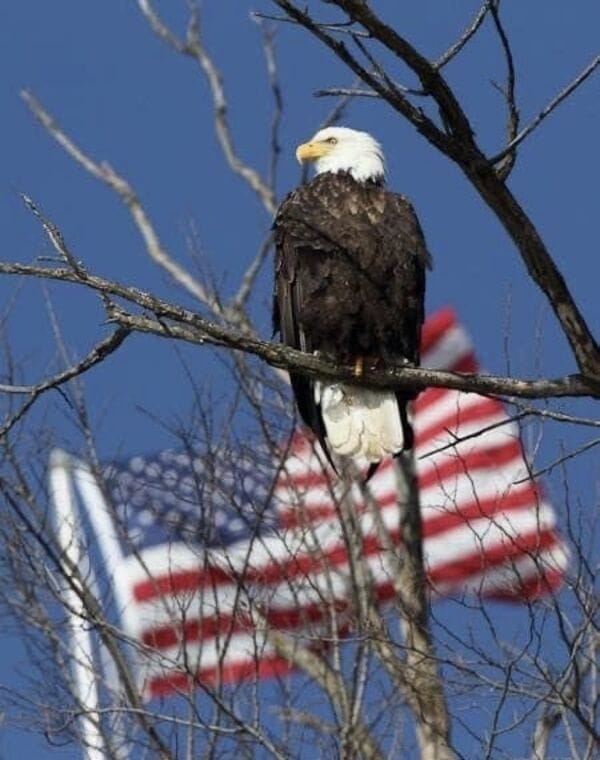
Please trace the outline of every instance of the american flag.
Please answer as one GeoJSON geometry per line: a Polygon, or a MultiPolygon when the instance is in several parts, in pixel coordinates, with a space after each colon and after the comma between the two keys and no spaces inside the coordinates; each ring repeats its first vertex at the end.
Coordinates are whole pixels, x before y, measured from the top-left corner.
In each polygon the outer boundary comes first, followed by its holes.
{"type": "MultiPolygon", "coordinates": [[[[288,672],[291,665],[277,653],[268,635],[268,628],[290,633],[296,646],[319,648],[330,633],[333,609],[339,635],[352,627],[348,554],[339,512],[339,482],[323,469],[321,452],[307,437],[297,432],[277,463],[265,450],[165,450],[154,456],[139,456],[105,469],[103,489],[81,491],[88,510],[99,508],[93,502],[102,493],[119,527],[119,552],[111,560],[111,575],[125,633],[145,646],[139,673],[149,698],[188,688],[195,681],[209,686],[288,672]]],[[[555,528],[555,515],[541,488],[531,480],[517,429],[499,400],[433,387],[422,393],[414,404],[415,454],[423,524],[426,569],[432,594],[474,593],[504,599],[533,599],[561,585],[568,552],[555,528]]],[[[382,602],[393,598],[392,569],[378,532],[384,525],[390,541],[401,551],[399,529],[398,469],[391,460],[381,466],[368,485],[369,495],[356,485],[350,495],[363,537],[361,547],[377,598],[382,602]]],[[[478,367],[469,338],[450,308],[431,315],[422,334],[422,365],[426,367],[473,373],[478,367]]]]}

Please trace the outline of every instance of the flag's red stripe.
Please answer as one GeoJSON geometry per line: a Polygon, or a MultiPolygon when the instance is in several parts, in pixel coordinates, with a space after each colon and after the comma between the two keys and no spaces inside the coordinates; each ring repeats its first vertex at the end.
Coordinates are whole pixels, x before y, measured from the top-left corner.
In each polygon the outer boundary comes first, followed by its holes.
{"type": "MultiPolygon", "coordinates": [[[[459,510],[449,510],[438,516],[428,519],[423,525],[423,536],[428,538],[465,524],[472,520],[491,516],[499,510],[508,511],[526,508],[528,510],[534,507],[537,501],[537,492],[529,483],[521,489],[516,489],[504,497],[478,501],[461,506],[459,510]]],[[[267,585],[280,583],[283,577],[289,582],[294,578],[306,576],[345,564],[347,560],[346,548],[341,542],[329,548],[325,557],[302,555],[285,559],[280,562],[275,561],[262,568],[248,568],[243,576],[245,582],[267,585]]],[[[167,576],[161,576],[134,584],[133,591],[135,600],[139,602],[149,601],[156,598],[207,587],[211,588],[237,582],[231,573],[219,568],[210,568],[174,572],[167,576]]],[[[381,548],[377,537],[370,535],[363,539],[363,553],[368,556],[380,553],[381,548]]],[[[399,531],[390,531],[392,541],[399,542],[399,531]]]]}
{"type": "Polygon", "coordinates": [[[541,598],[560,588],[564,580],[564,572],[561,568],[553,567],[544,567],[539,569],[538,574],[530,578],[523,580],[516,580],[514,589],[510,590],[506,589],[488,593],[487,596],[500,601],[522,601],[523,599],[534,600],[541,598]]]}
{"type": "Polygon", "coordinates": [[[423,326],[421,334],[421,356],[431,351],[435,344],[452,328],[457,325],[456,315],[453,309],[449,308],[443,308],[428,317],[423,326]]]}
{"type": "Polygon", "coordinates": [[[259,679],[272,677],[289,673],[294,667],[286,660],[276,655],[270,656],[257,657],[232,662],[224,663],[219,667],[214,667],[202,669],[194,676],[178,670],[169,671],[162,676],[151,679],[146,687],[151,697],[159,697],[168,695],[178,691],[188,691],[194,683],[200,683],[208,687],[213,687],[219,683],[232,683],[247,679],[259,679]]]}
{"type": "MultiPolygon", "coordinates": [[[[229,613],[220,613],[216,616],[204,617],[200,620],[195,618],[188,619],[182,624],[170,624],[146,630],[141,637],[144,644],[161,649],[175,646],[184,641],[198,641],[221,636],[229,636],[236,633],[253,632],[253,623],[241,608],[237,613],[233,610],[229,613]]],[[[270,626],[277,629],[297,629],[323,620],[324,602],[315,602],[301,607],[296,606],[289,608],[267,608],[262,611],[263,617],[270,626]]],[[[339,600],[327,603],[327,611],[342,613],[347,605],[345,601],[339,600]]]]}
{"type": "MultiPolygon", "coordinates": [[[[449,478],[468,472],[472,473],[491,467],[495,469],[521,460],[522,452],[519,440],[511,440],[504,445],[489,449],[473,450],[463,456],[445,456],[443,462],[428,469],[418,477],[418,485],[420,492],[431,486],[442,483],[449,478]]],[[[319,503],[312,502],[308,505],[281,510],[279,517],[282,527],[288,529],[301,526],[319,523],[336,516],[336,508],[330,499],[319,503]]],[[[377,501],[381,509],[397,504],[397,493],[395,489],[377,497],[377,501]]],[[[384,472],[392,467],[392,460],[381,465],[380,471],[384,472]]],[[[356,508],[360,511],[366,510],[365,504],[357,504],[356,508]]],[[[449,449],[447,454],[453,453],[449,449]]]]}

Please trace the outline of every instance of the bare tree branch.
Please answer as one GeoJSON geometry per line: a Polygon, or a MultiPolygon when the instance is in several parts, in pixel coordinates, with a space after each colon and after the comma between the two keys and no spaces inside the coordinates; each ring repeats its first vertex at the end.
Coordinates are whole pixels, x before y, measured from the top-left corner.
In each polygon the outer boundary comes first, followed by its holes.
{"type": "Polygon", "coordinates": [[[145,244],[148,255],[178,283],[197,299],[216,313],[220,312],[218,301],[184,268],[172,259],[161,243],[149,217],[131,186],[106,163],[98,164],[86,155],[66,134],[36,98],[30,92],[22,91],[22,97],[38,121],[69,155],[91,175],[105,184],[116,194],[128,209],[137,228],[145,244]]]}
{"type": "MultiPolygon", "coordinates": [[[[507,67],[506,82],[504,87],[496,85],[504,97],[507,108],[506,138],[508,145],[513,142],[518,132],[520,117],[516,102],[516,94],[515,89],[516,79],[513,55],[510,43],[500,18],[500,0],[491,0],[489,8],[493,21],[503,52],[507,67]]],[[[500,180],[505,180],[510,174],[516,162],[517,154],[516,147],[507,153],[501,164],[496,164],[496,172],[500,180]]]]}
{"type": "Polygon", "coordinates": [[[75,271],[79,271],[83,269],[81,262],[77,261],[69,249],[60,230],[54,224],[44,217],[38,208],[30,197],[22,192],[21,197],[26,206],[30,211],[38,220],[47,236],[60,257],[75,271]]]}
{"type": "Polygon", "coordinates": [[[583,444],[572,451],[562,455],[548,465],[541,468],[532,473],[528,473],[527,477],[518,480],[514,482],[514,485],[518,485],[522,483],[527,482],[532,478],[538,478],[545,474],[551,473],[553,469],[562,464],[599,445],[600,445],[600,438],[595,438],[583,444]]]}
{"type": "Polygon", "coordinates": [[[400,526],[404,551],[398,583],[402,588],[400,618],[407,649],[407,665],[417,703],[416,722],[422,760],[449,760],[455,756],[449,746],[450,730],[450,721],[428,622],[428,602],[426,592],[427,587],[423,557],[423,535],[419,493],[416,477],[414,457],[410,451],[400,456],[396,462],[399,500],[402,505],[400,526]]]}
{"type": "Polygon", "coordinates": [[[127,329],[180,339],[195,343],[227,347],[256,355],[272,366],[288,370],[293,370],[310,377],[329,378],[362,386],[419,390],[429,387],[443,387],[488,395],[504,395],[526,398],[576,397],[581,396],[600,397],[600,387],[581,375],[573,375],[562,378],[533,380],[450,372],[411,367],[366,368],[362,377],[357,378],[353,367],[343,367],[322,357],[302,352],[281,344],[260,340],[247,333],[210,321],[195,313],[134,288],[87,273],[76,273],[69,269],[57,269],[12,263],[0,262],[0,274],[23,275],[78,284],[97,292],[122,298],[157,315],[158,319],[129,314],[111,305],[111,318],[127,329]]]}
{"type": "MultiPolygon", "coordinates": [[[[588,658],[580,657],[581,662],[574,661],[573,666],[566,671],[566,678],[562,679],[562,683],[552,684],[551,691],[556,694],[558,705],[550,701],[546,703],[536,724],[533,740],[533,755],[532,760],[546,760],[548,745],[553,731],[565,716],[563,706],[570,706],[577,701],[580,685],[586,674],[596,667],[595,652],[600,642],[600,637],[597,632],[591,635],[592,656],[588,658]]],[[[592,737],[592,752],[598,749],[598,736],[592,737]]],[[[592,754],[586,754],[586,757],[592,757],[592,754]]]]}
{"type": "MultiPolygon", "coordinates": [[[[320,130],[339,123],[344,116],[352,97],[351,95],[340,93],[338,97],[338,101],[327,115],[322,121],[319,126],[320,130]]],[[[349,89],[351,90],[357,86],[360,82],[360,78],[356,78],[349,89]]]]}
{"type": "Polygon", "coordinates": [[[281,150],[279,135],[283,111],[283,93],[279,79],[275,51],[275,29],[265,25],[260,18],[256,16],[256,21],[261,31],[263,39],[263,48],[268,79],[273,101],[273,111],[270,132],[270,157],[267,175],[267,183],[275,196],[276,190],[275,185],[278,161],[281,150]]]}
{"type": "MultiPolygon", "coordinates": [[[[284,634],[268,626],[259,613],[254,612],[253,616],[256,621],[257,627],[264,629],[268,640],[280,654],[313,679],[327,694],[338,709],[343,710],[343,705],[348,699],[348,695],[342,692],[343,686],[332,670],[325,661],[307,648],[299,646],[291,639],[284,634]]],[[[360,721],[354,725],[355,739],[355,751],[368,760],[377,760],[384,757],[368,729],[360,721]]]]}
{"type": "Polygon", "coordinates": [[[261,245],[255,257],[246,270],[243,276],[238,290],[232,302],[231,306],[232,310],[242,313],[252,292],[257,277],[263,265],[267,258],[272,245],[272,236],[270,233],[267,238],[261,245]]]}
{"type": "Polygon", "coordinates": [[[357,97],[376,98],[376,99],[381,97],[378,93],[371,90],[360,89],[358,88],[331,87],[329,88],[320,89],[314,92],[314,97],[340,97],[353,98],[357,97]]]}
{"type": "Polygon", "coordinates": [[[459,39],[444,53],[432,64],[437,69],[441,69],[460,53],[466,45],[475,35],[483,23],[490,9],[492,0],[485,0],[481,7],[473,19],[459,39]]]}

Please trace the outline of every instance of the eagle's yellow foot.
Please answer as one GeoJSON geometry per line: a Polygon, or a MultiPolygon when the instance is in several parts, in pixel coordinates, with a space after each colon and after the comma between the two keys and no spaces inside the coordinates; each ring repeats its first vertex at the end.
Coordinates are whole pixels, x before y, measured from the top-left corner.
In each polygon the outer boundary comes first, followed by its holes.
{"type": "Polygon", "coordinates": [[[356,358],[354,368],[354,376],[359,378],[363,376],[364,370],[364,356],[360,356],[356,358]]]}

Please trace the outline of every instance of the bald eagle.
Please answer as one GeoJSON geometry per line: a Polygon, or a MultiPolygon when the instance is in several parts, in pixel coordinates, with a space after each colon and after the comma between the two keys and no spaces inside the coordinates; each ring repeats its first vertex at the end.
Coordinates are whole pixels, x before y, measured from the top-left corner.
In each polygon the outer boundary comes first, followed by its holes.
{"type": "MultiPolygon", "coordinates": [[[[381,145],[369,134],[348,128],[332,127],[318,131],[310,141],[299,146],[295,154],[300,162],[314,161],[316,173],[312,180],[290,193],[280,205],[273,225],[276,252],[273,325],[286,345],[352,365],[358,377],[366,366],[418,364],[421,327],[424,316],[425,271],[430,260],[422,230],[412,206],[404,196],[385,190],[385,165],[381,145]]],[[[406,406],[416,394],[409,392],[365,388],[349,384],[314,381],[292,372],[291,383],[299,411],[306,425],[312,429],[332,465],[333,455],[350,456],[361,466],[368,464],[372,473],[382,459],[413,447],[413,433],[406,406]]]]}

